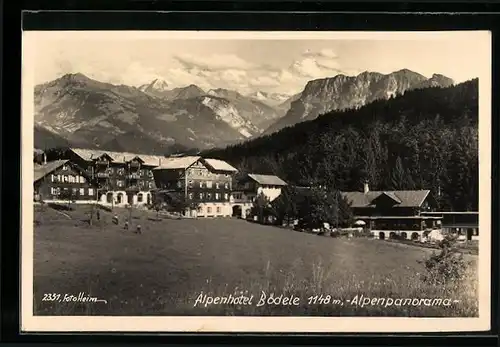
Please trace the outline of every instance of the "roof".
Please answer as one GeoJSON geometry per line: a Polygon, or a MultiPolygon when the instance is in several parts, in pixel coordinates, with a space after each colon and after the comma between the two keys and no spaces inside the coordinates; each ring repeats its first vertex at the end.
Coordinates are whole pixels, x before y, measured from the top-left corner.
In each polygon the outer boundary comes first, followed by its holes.
{"type": "Polygon", "coordinates": [[[218,171],[238,172],[238,170],[226,162],[218,159],[214,159],[206,158],[208,159],[203,159],[207,164],[215,170],[218,171]]]}
{"type": "Polygon", "coordinates": [[[160,164],[165,158],[164,156],[140,154],[128,152],[119,152],[99,150],[76,148],[71,148],[72,151],[86,161],[91,161],[95,159],[100,157],[105,154],[112,158],[113,162],[118,163],[125,163],[130,161],[135,158],[139,158],[143,161],[145,165],[152,166],[159,166],[160,164]]]}
{"type": "Polygon", "coordinates": [[[161,161],[161,165],[155,168],[154,170],[171,169],[185,169],[197,162],[202,157],[198,156],[186,156],[184,157],[163,157],[161,161]]]}
{"type": "Polygon", "coordinates": [[[277,176],[273,175],[250,174],[249,174],[248,173],[248,177],[249,177],[255,181],[260,184],[267,185],[272,185],[285,186],[288,184],[287,183],[277,176]]]}
{"type": "Polygon", "coordinates": [[[355,192],[342,192],[341,194],[347,198],[351,204],[352,207],[373,207],[373,201],[382,195],[386,195],[390,197],[397,202],[399,202],[397,206],[400,207],[417,207],[421,206],[424,201],[427,197],[431,190],[408,190],[406,191],[370,191],[366,193],[354,191],[355,192]]]}
{"type": "Polygon", "coordinates": [[[35,165],[34,168],[34,175],[33,182],[36,182],[60,167],[70,160],[56,160],[54,161],[50,161],[43,165],[35,165]]]}
{"type": "Polygon", "coordinates": [[[148,166],[157,166],[161,164],[166,158],[165,156],[153,155],[151,155],[137,154],[138,157],[143,160],[144,164],[148,166]]]}

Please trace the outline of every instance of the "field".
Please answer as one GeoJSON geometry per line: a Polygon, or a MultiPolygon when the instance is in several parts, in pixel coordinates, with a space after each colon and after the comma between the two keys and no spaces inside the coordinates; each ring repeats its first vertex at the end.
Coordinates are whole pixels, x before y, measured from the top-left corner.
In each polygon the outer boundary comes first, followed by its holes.
{"type": "MultiPolygon", "coordinates": [[[[88,224],[89,206],[81,206],[72,211],[59,212],[48,207],[35,206],[34,301],[34,314],[41,315],[317,315],[351,316],[356,315],[389,316],[477,316],[476,271],[472,270],[467,282],[438,287],[425,284],[420,278],[425,269],[418,261],[430,256],[432,250],[413,246],[368,239],[344,239],[313,235],[234,219],[156,219],[156,213],[136,210],[132,212],[131,230],[139,223],[142,228],[142,235],[123,229],[123,223],[129,212],[125,210],[114,209],[121,216],[119,225],[112,224],[112,213],[101,211],[101,220],[88,224]],[[299,306],[213,305],[193,305],[200,293],[215,296],[230,295],[254,295],[255,303],[263,292],[267,294],[300,296],[299,306]],[[346,299],[353,299],[357,294],[370,298],[417,299],[449,299],[453,302],[450,306],[409,305],[348,305],[346,299]],[[44,294],[77,294],[81,292],[104,300],[108,303],[83,303],[43,301],[44,294]],[[323,299],[330,295],[332,300],[319,300],[309,303],[308,298],[315,295],[323,299]]],[[[468,255],[474,262],[477,257],[468,255]]]]}

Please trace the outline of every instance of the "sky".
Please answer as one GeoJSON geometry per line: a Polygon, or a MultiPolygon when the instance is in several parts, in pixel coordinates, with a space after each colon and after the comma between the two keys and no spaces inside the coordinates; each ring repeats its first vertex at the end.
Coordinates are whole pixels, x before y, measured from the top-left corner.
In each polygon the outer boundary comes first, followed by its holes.
{"type": "Polygon", "coordinates": [[[303,39],[285,39],[281,38],[273,39],[212,39],[186,39],[143,36],[135,39],[124,39],[125,35],[108,37],[97,32],[83,36],[70,33],[64,36],[44,37],[34,41],[33,53],[35,85],[50,81],[69,73],[80,73],[103,82],[138,86],[149,83],[156,78],[164,80],[173,88],[195,84],[203,89],[224,88],[236,90],[244,94],[260,91],[293,94],[300,92],[308,81],[319,78],[332,77],[338,74],[355,75],[365,71],[388,73],[406,68],[428,77],[435,73],[446,75],[458,83],[478,76],[481,67],[478,53],[483,46],[481,40],[467,39],[386,39],[339,39],[333,34],[333,39],[303,39]]]}

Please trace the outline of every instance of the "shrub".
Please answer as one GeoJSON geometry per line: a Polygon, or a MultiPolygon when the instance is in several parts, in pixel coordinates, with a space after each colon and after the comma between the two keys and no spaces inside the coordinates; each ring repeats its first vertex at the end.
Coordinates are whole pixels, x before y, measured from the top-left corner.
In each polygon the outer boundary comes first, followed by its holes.
{"type": "Polygon", "coordinates": [[[336,230],[332,231],[331,230],[330,236],[336,238],[341,236],[340,232],[336,230]]]}
{"type": "Polygon", "coordinates": [[[463,253],[458,252],[455,247],[456,241],[456,237],[448,236],[439,243],[439,247],[442,251],[438,254],[434,253],[427,259],[423,263],[427,272],[423,277],[423,281],[435,284],[444,284],[455,281],[463,280],[468,272],[471,262],[464,259],[463,253]]]}

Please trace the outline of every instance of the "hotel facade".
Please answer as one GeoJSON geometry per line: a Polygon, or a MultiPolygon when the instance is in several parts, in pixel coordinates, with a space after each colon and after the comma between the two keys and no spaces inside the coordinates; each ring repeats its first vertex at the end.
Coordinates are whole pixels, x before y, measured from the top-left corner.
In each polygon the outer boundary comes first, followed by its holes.
{"type": "Polygon", "coordinates": [[[165,196],[169,194],[178,194],[182,195],[188,204],[195,205],[198,207],[190,209],[185,213],[192,217],[229,217],[233,214],[230,200],[233,183],[233,177],[238,170],[226,162],[221,160],[203,158],[199,156],[186,156],[184,157],[173,157],[165,158],[161,165],[152,170],[155,182],[158,189],[158,197],[165,196]]]}

